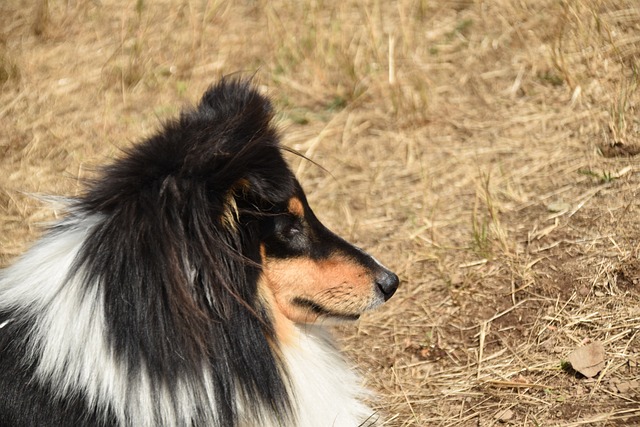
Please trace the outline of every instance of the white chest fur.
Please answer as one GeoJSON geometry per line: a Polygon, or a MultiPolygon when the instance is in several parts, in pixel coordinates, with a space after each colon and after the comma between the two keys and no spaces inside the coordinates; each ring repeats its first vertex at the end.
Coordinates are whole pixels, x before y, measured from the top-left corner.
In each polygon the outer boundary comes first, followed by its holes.
{"type": "Polygon", "coordinates": [[[324,327],[306,325],[297,327],[297,337],[283,351],[292,384],[292,393],[294,397],[299,427],[353,427],[372,424],[377,416],[362,402],[369,394],[361,385],[361,378],[349,368],[336,348],[331,337],[324,327]]]}

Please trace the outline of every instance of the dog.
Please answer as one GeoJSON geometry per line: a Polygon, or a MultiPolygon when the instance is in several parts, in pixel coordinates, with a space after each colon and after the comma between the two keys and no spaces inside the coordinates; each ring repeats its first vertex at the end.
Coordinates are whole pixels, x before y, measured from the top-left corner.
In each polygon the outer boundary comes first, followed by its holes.
{"type": "Polygon", "coordinates": [[[329,231],[315,216],[300,185],[285,160],[271,102],[245,78],[225,78],[208,89],[198,104],[165,123],[159,132],[126,150],[118,160],[100,170],[80,198],[65,201],[65,217],[50,227],[43,237],[12,265],[0,272],[0,426],[248,427],[252,426],[349,427],[373,424],[377,415],[364,403],[369,395],[343,360],[325,326],[333,321],[351,321],[388,300],[398,288],[399,277],[366,253],[329,231]]]}

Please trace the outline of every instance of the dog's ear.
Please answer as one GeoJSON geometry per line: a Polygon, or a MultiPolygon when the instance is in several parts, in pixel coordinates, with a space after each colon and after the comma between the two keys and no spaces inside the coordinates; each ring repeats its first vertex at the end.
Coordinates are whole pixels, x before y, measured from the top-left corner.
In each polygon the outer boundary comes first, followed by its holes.
{"type": "Polygon", "coordinates": [[[197,113],[198,119],[209,122],[208,128],[216,128],[217,138],[221,144],[222,153],[226,158],[215,178],[220,182],[224,178],[233,178],[228,184],[228,192],[268,200],[287,198],[292,190],[293,175],[282,156],[277,128],[273,122],[273,107],[271,101],[247,80],[237,79],[223,79],[204,94],[198,106],[197,113]]]}
{"type": "Polygon", "coordinates": [[[197,108],[197,113],[203,116],[204,120],[214,123],[220,123],[224,125],[222,131],[226,133],[230,140],[237,141],[247,141],[252,139],[256,133],[269,128],[273,117],[273,108],[269,98],[261,94],[257,88],[251,85],[249,80],[223,78],[220,82],[210,87],[203,95],[197,108]]]}
{"type": "MultiPolygon", "coordinates": [[[[102,176],[93,182],[83,200],[86,207],[92,210],[108,211],[135,200],[160,200],[168,182],[174,183],[175,190],[183,195],[180,200],[187,202],[187,193],[199,193],[210,195],[212,205],[219,207],[222,197],[231,202],[230,196],[237,195],[252,203],[263,201],[277,202],[285,199],[293,192],[294,178],[282,155],[277,128],[273,123],[273,110],[271,102],[246,80],[236,79],[223,79],[204,94],[197,107],[183,112],[178,120],[168,121],[160,132],[127,150],[123,157],[104,169],[102,176]]],[[[227,203],[231,208],[229,212],[233,212],[233,203],[227,203]]]]}
{"type": "Polygon", "coordinates": [[[294,190],[295,179],[282,155],[277,127],[273,123],[273,107],[271,101],[247,80],[237,79],[225,79],[208,89],[201,99],[196,110],[183,115],[184,128],[192,127],[195,122],[206,131],[214,132],[218,143],[216,148],[206,146],[202,149],[194,150],[185,163],[196,163],[202,159],[218,157],[225,159],[214,168],[209,168],[213,173],[208,176],[211,186],[215,186],[225,194],[225,217],[228,221],[238,214],[237,202],[244,201],[252,205],[274,204],[288,199],[294,190]],[[216,152],[207,152],[211,148],[216,152]]]}

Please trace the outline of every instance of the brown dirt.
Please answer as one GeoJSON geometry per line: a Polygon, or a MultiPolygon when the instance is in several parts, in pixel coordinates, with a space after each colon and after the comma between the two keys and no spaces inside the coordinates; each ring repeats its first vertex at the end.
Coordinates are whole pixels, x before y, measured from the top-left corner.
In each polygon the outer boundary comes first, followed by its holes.
{"type": "Polygon", "coordinates": [[[345,349],[379,397],[375,404],[390,426],[601,426],[640,425],[640,388],[616,388],[640,377],[640,117],[639,110],[640,7],[635,0],[511,0],[265,2],[164,0],[159,2],[10,0],[0,4],[0,264],[7,264],[38,236],[41,223],[57,215],[25,193],[76,195],[82,188],[80,181],[128,144],[153,131],[161,119],[174,115],[221,75],[237,72],[252,73],[277,102],[286,144],[321,164],[330,174],[298,158],[291,159],[317,213],[328,225],[373,253],[399,273],[404,285],[386,307],[338,331],[345,349]],[[588,339],[605,343],[606,367],[594,380],[576,376],[563,363],[568,353],[588,339]]]}

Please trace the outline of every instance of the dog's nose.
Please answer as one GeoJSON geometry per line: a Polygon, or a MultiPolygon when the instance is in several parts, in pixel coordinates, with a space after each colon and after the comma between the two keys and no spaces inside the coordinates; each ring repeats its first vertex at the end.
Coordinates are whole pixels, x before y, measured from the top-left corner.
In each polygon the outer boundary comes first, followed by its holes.
{"type": "Polygon", "coordinates": [[[393,296],[397,289],[399,284],[399,280],[398,276],[394,273],[388,270],[384,270],[378,274],[376,278],[376,284],[378,288],[382,293],[385,301],[386,301],[393,296]]]}

